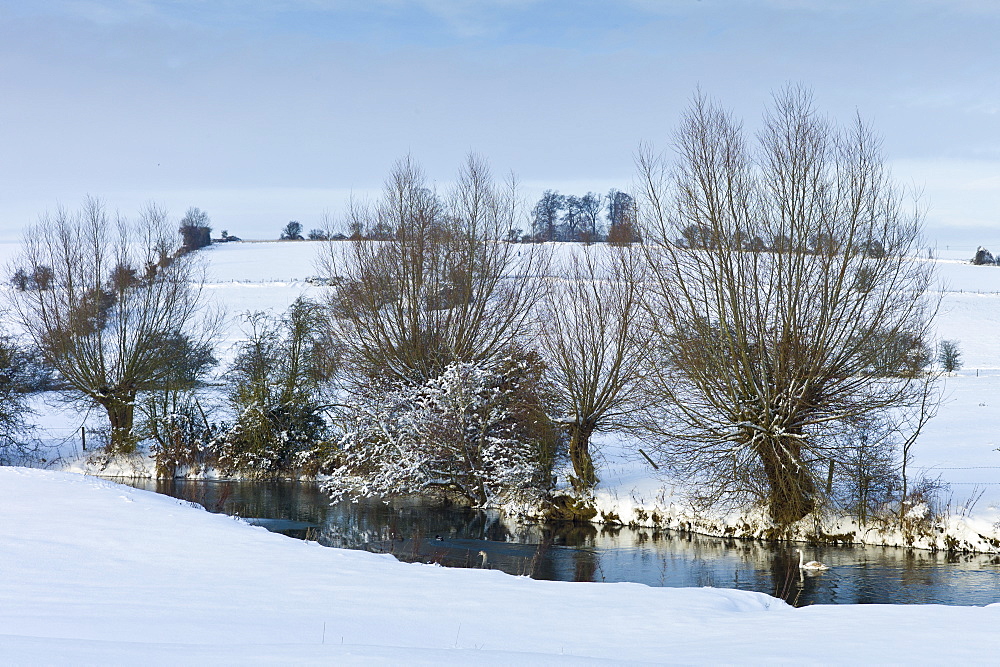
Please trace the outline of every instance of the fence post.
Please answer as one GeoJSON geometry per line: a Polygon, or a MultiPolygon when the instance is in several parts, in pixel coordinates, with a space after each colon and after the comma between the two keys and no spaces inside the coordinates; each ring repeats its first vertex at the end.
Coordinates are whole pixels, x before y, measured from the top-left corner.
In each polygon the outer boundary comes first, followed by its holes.
{"type": "Polygon", "coordinates": [[[85,427],[81,426],[80,432],[81,434],[82,448],[84,452],[87,451],[86,442],[86,438],[85,427]]]}

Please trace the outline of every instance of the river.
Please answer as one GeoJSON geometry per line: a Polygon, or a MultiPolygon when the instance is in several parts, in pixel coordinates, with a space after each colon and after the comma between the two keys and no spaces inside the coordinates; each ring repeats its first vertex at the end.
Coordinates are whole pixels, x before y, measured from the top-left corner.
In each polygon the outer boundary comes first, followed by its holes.
{"type": "Polygon", "coordinates": [[[858,603],[931,603],[955,605],[984,605],[1000,601],[1000,556],[979,554],[951,554],[908,549],[850,546],[814,546],[717,538],[668,530],[590,525],[517,523],[502,519],[498,514],[416,499],[334,503],[312,482],[226,482],[178,480],[128,480],[131,485],[199,503],[211,511],[224,512],[296,538],[313,540],[327,546],[392,553],[402,560],[440,563],[447,566],[488,567],[540,579],[594,582],[638,582],[653,586],[710,586],[759,591],[783,598],[794,605],[858,603]],[[820,560],[831,567],[823,572],[801,572],[795,549],[802,547],[807,560],[820,560]]]}

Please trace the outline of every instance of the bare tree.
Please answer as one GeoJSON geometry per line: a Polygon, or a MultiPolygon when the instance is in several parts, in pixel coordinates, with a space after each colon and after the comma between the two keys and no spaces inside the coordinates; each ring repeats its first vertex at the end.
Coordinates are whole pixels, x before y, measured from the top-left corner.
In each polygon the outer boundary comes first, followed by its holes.
{"type": "Polygon", "coordinates": [[[627,193],[612,188],[606,196],[607,204],[607,218],[609,227],[616,225],[621,224],[630,218],[634,218],[634,212],[636,203],[633,197],[627,193]]]}
{"type": "Polygon", "coordinates": [[[560,217],[560,212],[565,208],[566,200],[565,196],[560,194],[556,191],[546,190],[535,206],[532,211],[532,224],[535,240],[542,241],[553,241],[557,239],[557,227],[560,217]]]}
{"type": "Polygon", "coordinates": [[[607,196],[608,204],[608,231],[607,240],[610,244],[619,246],[629,244],[641,239],[637,228],[637,215],[635,199],[627,193],[612,189],[607,196]]]}
{"type": "Polygon", "coordinates": [[[134,224],[119,216],[110,220],[100,200],[88,198],[79,212],[71,213],[61,208],[53,215],[46,214],[25,236],[21,262],[31,273],[44,266],[53,272],[47,287],[15,292],[13,307],[21,325],[64,383],[84,399],[105,409],[110,423],[109,451],[116,453],[132,451],[136,445],[132,433],[137,392],[160,386],[176,372],[178,351],[200,347],[199,339],[211,330],[194,333],[190,330],[198,312],[202,278],[189,254],[174,258],[175,237],[168,231],[165,212],[154,205],[147,206],[134,224]],[[188,342],[176,345],[179,338],[188,342]]]}
{"type": "Polygon", "coordinates": [[[622,427],[631,423],[630,415],[639,407],[638,384],[644,357],[642,346],[637,344],[633,334],[640,328],[642,277],[641,251],[629,246],[622,248],[585,247],[578,250],[562,263],[542,305],[540,348],[559,399],[558,409],[564,414],[570,437],[569,453],[574,469],[574,485],[579,490],[588,489],[598,482],[590,449],[591,436],[597,430],[622,427]]]}
{"type": "Polygon", "coordinates": [[[301,223],[297,221],[289,221],[283,229],[280,236],[280,240],[304,240],[302,233],[303,228],[301,223]]]}
{"type": "Polygon", "coordinates": [[[594,242],[598,241],[600,236],[599,229],[599,225],[600,215],[604,207],[603,199],[601,195],[593,192],[589,192],[579,199],[579,205],[585,221],[585,230],[586,240],[590,242],[594,242]]]}
{"type": "Polygon", "coordinates": [[[675,470],[702,484],[708,499],[761,500],[779,526],[799,520],[817,507],[830,462],[857,461],[857,444],[844,437],[857,423],[876,418],[922,426],[926,419],[907,422],[909,414],[926,411],[929,381],[916,357],[925,346],[936,305],[926,294],[933,274],[931,264],[911,261],[920,246],[921,213],[905,211],[901,194],[884,165],[879,142],[860,120],[840,130],[817,113],[808,92],[793,87],[777,95],[754,145],[748,143],[738,122],[699,93],[676,134],[677,162],[669,173],[663,160],[643,149],[639,162],[645,193],[644,209],[652,283],[648,301],[651,345],[661,357],[651,368],[652,387],[661,404],[651,423],[661,439],[660,452],[675,470]],[[696,249],[670,241],[691,225],[708,234],[709,242],[696,249]],[[785,240],[769,252],[749,251],[745,241],[757,237],[785,240]],[[817,246],[816,238],[833,239],[817,246]]]}
{"type": "Polygon", "coordinates": [[[580,233],[585,221],[585,215],[580,197],[573,195],[568,195],[563,198],[564,206],[564,212],[562,218],[561,232],[558,236],[563,240],[568,241],[577,241],[580,233]]]}
{"type": "Polygon", "coordinates": [[[349,243],[330,243],[323,261],[325,274],[343,279],[332,301],[332,323],[345,347],[345,362],[366,378],[383,378],[393,383],[422,383],[439,375],[450,362],[495,361],[512,352],[531,323],[530,315],[542,289],[539,279],[548,257],[542,248],[508,243],[509,231],[517,226],[520,205],[513,180],[501,185],[494,182],[486,162],[471,155],[459,174],[454,190],[444,199],[426,187],[424,174],[408,157],[398,163],[386,183],[382,200],[373,206],[356,206],[350,211],[348,227],[358,231],[349,243]]]}

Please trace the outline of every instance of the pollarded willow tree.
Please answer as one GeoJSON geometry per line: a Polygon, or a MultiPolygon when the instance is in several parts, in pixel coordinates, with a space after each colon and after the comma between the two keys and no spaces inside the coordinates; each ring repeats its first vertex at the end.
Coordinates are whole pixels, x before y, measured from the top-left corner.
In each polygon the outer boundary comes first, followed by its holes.
{"type": "Polygon", "coordinates": [[[78,213],[60,209],[53,215],[47,214],[25,234],[20,262],[27,275],[45,274],[49,279],[14,292],[13,305],[21,326],[63,382],[78,396],[106,410],[110,425],[109,453],[127,453],[135,448],[133,429],[137,392],[161,388],[182,369],[190,365],[192,353],[207,349],[204,337],[211,333],[211,326],[194,331],[192,326],[199,311],[201,275],[190,255],[174,256],[176,234],[167,225],[165,211],[153,205],[147,206],[133,223],[120,216],[110,220],[100,200],[89,198],[78,213]]]}
{"type": "Polygon", "coordinates": [[[921,212],[908,210],[884,163],[879,141],[859,119],[841,129],[817,113],[809,92],[790,87],[776,96],[754,141],[747,138],[739,122],[700,94],[695,98],[676,135],[677,160],[672,167],[644,150],[639,161],[645,192],[643,208],[651,282],[648,298],[651,345],[659,361],[651,366],[651,389],[660,402],[650,422],[660,439],[660,453],[673,469],[703,488],[707,500],[762,501],[778,526],[798,521],[816,508],[831,471],[847,471],[858,447],[884,447],[884,438],[900,437],[900,424],[923,425],[932,378],[923,372],[930,322],[937,305],[927,292],[932,278],[932,265],[913,260],[920,243],[921,212]]]}
{"type": "Polygon", "coordinates": [[[643,404],[639,388],[646,348],[635,336],[642,328],[643,263],[641,250],[631,244],[620,246],[585,246],[574,249],[554,264],[556,271],[540,308],[540,353],[546,364],[548,377],[554,388],[560,412],[569,432],[569,455],[574,471],[574,487],[581,491],[593,487],[597,482],[590,445],[592,435],[598,430],[625,427],[634,423],[633,415],[643,404]]]}
{"type": "Polygon", "coordinates": [[[421,384],[437,376],[452,362],[497,362],[515,351],[531,324],[532,308],[543,288],[539,279],[548,260],[544,248],[507,242],[519,221],[519,201],[515,182],[495,183],[486,162],[471,155],[461,170],[453,190],[443,197],[428,188],[424,174],[408,157],[398,163],[387,180],[381,200],[373,206],[356,207],[348,214],[353,237],[349,242],[330,241],[324,261],[324,271],[343,280],[331,302],[331,323],[344,347],[345,363],[360,377],[396,384],[421,384]]]}

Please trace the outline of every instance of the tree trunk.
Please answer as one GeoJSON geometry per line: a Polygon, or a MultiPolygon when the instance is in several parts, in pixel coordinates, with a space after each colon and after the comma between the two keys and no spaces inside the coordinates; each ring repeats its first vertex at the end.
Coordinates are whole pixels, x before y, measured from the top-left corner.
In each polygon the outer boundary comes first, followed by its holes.
{"type": "Polygon", "coordinates": [[[589,449],[590,440],[595,426],[586,422],[582,424],[577,422],[569,425],[570,439],[569,452],[574,471],[573,486],[578,491],[586,491],[594,487],[598,481],[595,472],[592,458],[589,449]]]}
{"type": "Polygon", "coordinates": [[[765,440],[758,448],[758,453],[761,458],[769,487],[768,506],[769,514],[776,523],[783,526],[796,522],[810,513],[815,507],[815,487],[814,482],[806,467],[801,463],[801,444],[797,438],[776,438],[765,440]]]}
{"type": "Polygon", "coordinates": [[[104,397],[98,401],[107,412],[110,424],[110,440],[107,446],[108,454],[128,454],[134,452],[136,448],[136,443],[132,433],[134,422],[134,395],[127,395],[123,397],[115,396],[104,397]]]}

